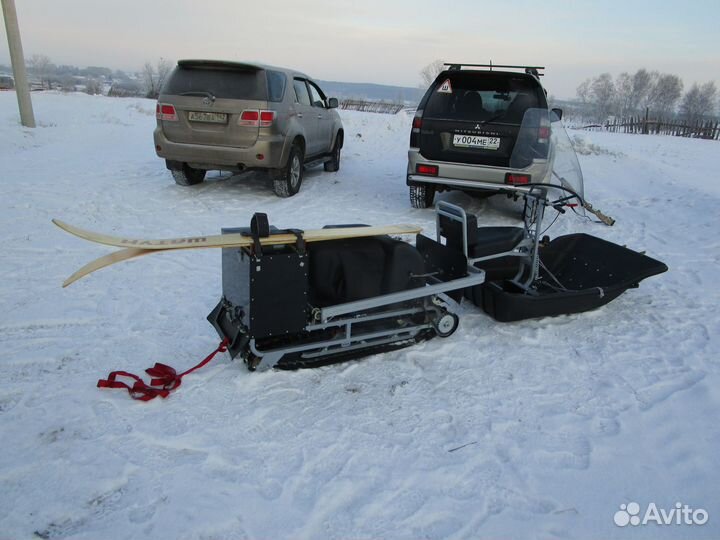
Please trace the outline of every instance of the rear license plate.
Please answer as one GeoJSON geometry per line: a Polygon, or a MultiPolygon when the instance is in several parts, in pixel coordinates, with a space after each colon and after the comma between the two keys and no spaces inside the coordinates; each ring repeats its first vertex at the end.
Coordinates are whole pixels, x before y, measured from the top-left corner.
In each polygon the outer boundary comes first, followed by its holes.
{"type": "Polygon", "coordinates": [[[188,120],[196,122],[223,123],[227,122],[227,113],[207,112],[203,112],[189,111],[188,114],[188,120]]]}
{"type": "Polygon", "coordinates": [[[488,150],[497,150],[500,145],[500,137],[490,137],[454,134],[453,139],[453,144],[455,147],[472,148],[476,148],[488,150]]]}

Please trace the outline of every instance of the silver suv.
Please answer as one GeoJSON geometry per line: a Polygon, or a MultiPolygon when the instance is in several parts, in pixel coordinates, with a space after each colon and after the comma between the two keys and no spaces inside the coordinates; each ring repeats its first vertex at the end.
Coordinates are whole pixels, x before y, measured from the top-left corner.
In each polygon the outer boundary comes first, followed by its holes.
{"type": "Polygon", "coordinates": [[[169,76],[159,96],[156,110],[157,124],[154,134],[156,154],[163,158],[177,183],[186,186],[203,182],[207,170],[221,170],[235,172],[264,169],[269,172],[275,193],[284,198],[298,193],[302,182],[304,167],[323,163],[326,171],[338,171],[340,164],[340,154],[344,138],[343,126],[337,111],[338,101],[334,98],[327,98],[318,85],[306,75],[293,70],[254,64],[209,60],[181,60],[169,76]]]}
{"type": "MultiPolygon", "coordinates": [[[[490,194],[502,192],[503,185],[528,183],[545,179],[552,164],[548,159],[531,159],[510,165],[526,111],[548,109],[546,94],[539,81],[541,67],[511,66],[495,66],[475,64],[445,64],[449,67],[439,74],[422,99],[413,120],[408,157],[407,179],[412,207],[425,208],[432,206],[436,191],[444,191],[453,189],[490,194]],[[521,71],[497,71],[497,69],[517,69],[521,71]]],[[[537,129],[537,145],[549,145],[550,123],[548,118],[543,118],[537,129]]],[[[555,115],[562,116],[561,109],[553,109],[555,115]]],[[[539,154],[548,155],[547,149],[539,154]]]]}

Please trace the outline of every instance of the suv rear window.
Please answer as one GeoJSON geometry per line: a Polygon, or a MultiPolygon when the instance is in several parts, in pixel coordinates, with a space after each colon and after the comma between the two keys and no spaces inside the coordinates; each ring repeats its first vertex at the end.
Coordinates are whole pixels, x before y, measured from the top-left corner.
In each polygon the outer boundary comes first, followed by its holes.
{"type": "Polygon", "coordinates": [[[219,99],[238,99],[267,101],[267,90],[265,82],[265,72],[261,70],[224,69],[215,67],[204,67],[200,66],[186,67],[177,66],[174,70],[162,90],[162,94],[179,95],[195,92],[209,92],[219,99]]]}
{"type": "Polygon", "coordinates": [[[425,106],[425,116],[440,118],[491,121],[495,120],[521,124],[525,110],[529,108],[546,107],[545,100],[541,98],[542,90],[539,84],[532,78],[519,76],[470,72],[454,72],[440,77],[437,84],[432,90],[425,106]],[[449,78],[451,88],[449,92],[438,91],[449,78]]]}

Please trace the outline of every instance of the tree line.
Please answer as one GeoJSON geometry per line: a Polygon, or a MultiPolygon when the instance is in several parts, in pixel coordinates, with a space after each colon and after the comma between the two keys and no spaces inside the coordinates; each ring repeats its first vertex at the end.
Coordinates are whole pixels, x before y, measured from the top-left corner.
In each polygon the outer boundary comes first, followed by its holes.
{"type": "MultiPolygon", "coordinates": [[[[147,62],[139,72],[131,73],[98,66],[90,66],[83,68],[71,65],[56,65],[47,55],[35,54],[26,59],[26,68],[31,79],[31,85],[35,89],[54,89],[71,92],[81,90],[92,95],[104,93],[104,85],[110,85],[111,95],[128,96],[144,96],[150,98],[157,98],[167,76],[173,67],[173,63],[161,58],[155,63],[147,62]],[[117,92],[112,92],[113,87],[118,88],[117,92]]],[[[0,65],[0,72],[12,73],[12,67],[0,65]]]]}
{"type": "Polygon", "coordinates": [[[611,74],[605,73],[593,78],[586,79],[576,89],[577,98],[584,105],[584,109],[596,120],[602,122],[613,116],[621,118],[636,115],[643,115],[647,113],[655,117],[668,119],[679,115],[690,121],[697,121],[714,117],[718,103],[718,92],[715,82],[711,81],[701,84],[695,83],[683,94],[684,83],[677,75],[652,71],[642,68],[633,73],[624,72],[613,78],[611,74]]]}

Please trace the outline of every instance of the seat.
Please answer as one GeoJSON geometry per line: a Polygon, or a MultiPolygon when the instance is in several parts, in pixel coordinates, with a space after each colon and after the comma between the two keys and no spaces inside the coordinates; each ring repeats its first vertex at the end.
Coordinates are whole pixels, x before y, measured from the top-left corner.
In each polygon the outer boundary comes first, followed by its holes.
{"type": "Polygon", "coordinates": [[[476,234],[477,242],[469,252],[469,257],[474,258],[483,257],[491,255],[503,253],[511,250],[520,243],[524,236],[524,229],[520,227],[504,226],[499,227],[484,227],[478,228],[476,234]]]}
{"type": "Polygon", "coordinates": [[[474,91],[467,91],[458,102],[456,110],[459,116],[463,118],[474,119],[484,119],[489,113],[484,109],[483,104],[482,96],[478,93],[474,91]]]}
{"type": "MultiPolygon", "coordinates": [[[[467,215],[467,241],[469,258],[477,258],[506,252],[511,250],[524,238],[524,229],[520,227],[505,226],[495,227],[478,227],[476,215],[467,215]]],[[[447,246],[460,251],[463,251],[462,223],[445,216],[440,216],[440,234],[447,239],[447,246]]]]}
{"type": "Polygon", "coordinates": [[[526,110],[536,105],[536,99],[526,94],[518,93],[509,106],[506,112],[505,117],[507,121],[519,124],[522,124],[526,110]]]}

